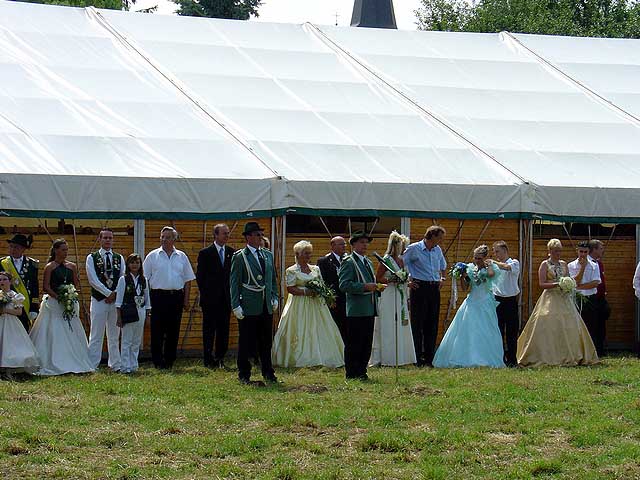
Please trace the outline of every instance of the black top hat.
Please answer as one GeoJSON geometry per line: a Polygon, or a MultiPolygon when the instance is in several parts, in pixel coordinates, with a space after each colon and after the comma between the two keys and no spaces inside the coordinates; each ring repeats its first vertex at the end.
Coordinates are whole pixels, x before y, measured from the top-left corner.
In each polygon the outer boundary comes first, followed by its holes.
{"type": "Polygon", "coordinates": [[[357,232],[353,232],[348,242],[352,245],[359,240],[363,238],[366,238],[370,243],[373,239],[373,238],[369,236],[363,231],[355,231],[357,232]]]}
{"type": "Polygon", "coordinates": [[[242,235],[246,235],[245,236],[257,231],[263,232],[265,230],[256,222],[248,222],[247,224],[246,222],[242,235]]]}
{"type": "Polygon", "coordinates": [[[26,248],[30,248],[33,240],[33,236],[32,235],[26,236],[22,234],[14,234],[13,237],[7,240],[7,243],[12,243],[20,245],[26,248]]]}

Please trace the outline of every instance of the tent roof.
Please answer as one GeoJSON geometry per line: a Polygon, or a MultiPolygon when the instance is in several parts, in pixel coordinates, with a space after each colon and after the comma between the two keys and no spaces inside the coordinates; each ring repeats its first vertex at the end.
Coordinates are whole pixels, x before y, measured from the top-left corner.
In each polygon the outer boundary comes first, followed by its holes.
{"type": "Polygon", "coordinates": [[[117,11],[55,7],[0,1],[0,155],[6,156],[0,208],[16,213],[135,216],[219,216],[292,210],[331,213],[385,213],[402,215],[465,216],[530,215],[634,221],[640,217],[639,124],[633,113],[639,111],[637,41],[489,34],[467,34],[276,24],[137,14],[117,11]],[[601,67],[606,60],[618,67],[613,77],[601,67]]]}

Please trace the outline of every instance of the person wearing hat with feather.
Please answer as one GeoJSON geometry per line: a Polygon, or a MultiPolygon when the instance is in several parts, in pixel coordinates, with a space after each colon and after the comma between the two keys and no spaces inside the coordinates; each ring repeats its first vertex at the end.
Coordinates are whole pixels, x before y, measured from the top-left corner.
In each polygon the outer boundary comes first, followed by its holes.
{"type": "Polygon", "coordinates": [[[272,253],[261,246],[263,230],[257,222],[248,222],[244,228],[243,235],[247,243],[246,247],[235,252],[232,258],[230,277],[230,289],[231,305],[234,315],[238,319],[239,332],[237,362],[239,382],[246,384],[250,384],[251,368],[249,357],[253,352],[256,345],[260,361],[263,378],[268,382],[277,382],[271,359],[273,312],[278,306],[278,286],[272,253]]]}
{"type": "Polygon", "coordinates": [[[28,333],[32,323],[38,315],[39,307],[38,260],[32,258],[25,255],[25,251],[31,247],[33,240],[33,235],[27,236],[19,233],[7,240],[8,245],[9,255],[0,261],[0,271],[6,271],[11,275],[12,279],[11,289],[25,297],[22,312],[18,318],[28,333]]]}

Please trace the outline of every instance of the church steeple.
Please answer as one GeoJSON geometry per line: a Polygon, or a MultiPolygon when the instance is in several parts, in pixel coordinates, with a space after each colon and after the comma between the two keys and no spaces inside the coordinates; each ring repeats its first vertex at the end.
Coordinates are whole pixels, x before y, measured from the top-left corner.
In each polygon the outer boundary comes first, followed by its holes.
{"type": "Polygon", "coordinates": [[[392,0],[355,0],[351,22],[351,26],[360,27],[382,28],[397,29],[392,0]]]}

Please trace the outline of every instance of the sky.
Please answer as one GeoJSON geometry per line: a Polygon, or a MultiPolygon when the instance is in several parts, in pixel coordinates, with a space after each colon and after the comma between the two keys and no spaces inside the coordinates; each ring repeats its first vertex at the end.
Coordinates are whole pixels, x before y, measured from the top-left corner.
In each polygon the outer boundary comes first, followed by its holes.
{"type": "MultiPolygon", "coordinates": [[[[286,23],[302,23],[306,21],[321,25],[336,24],[336,13],[338,25],[349,26],[354,0],[263,0],[263,4],[259,9],[259,21],[286,23]]],[[[394,7],[398,29],[416,29],[414,12],[421,4],[420,0],[393,0],[394,7]]],[[[133,10],[149,7],[155,5],[159,7],[156,14],[172,14],[176,8],[176,4],[168,0],[138,0],[133,10]]]]}

